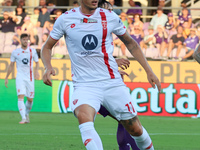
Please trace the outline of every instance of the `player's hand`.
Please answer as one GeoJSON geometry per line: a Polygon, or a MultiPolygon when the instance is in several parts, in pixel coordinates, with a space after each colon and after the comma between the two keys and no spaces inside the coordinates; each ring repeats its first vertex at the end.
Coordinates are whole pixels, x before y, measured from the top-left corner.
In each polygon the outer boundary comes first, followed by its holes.
{"type": "Polygon", "coordinates": [[[156,75],[152,72],[148,73],[147,72],[147,76],[149,83],[153,86],[151,87],[155,88],[155,85],[157,85],[158,91],[161,92],[161,84],[159,80],[156,75]]]}
{"type": "Polygon", "coordinates": [[[6,77],[5,81],[5,85],[7,89],[8,88],[7,83],[8,85],[8,79],[6,77]]]}
{"type": "Polygon", "coordinates": [[[43,82],[47,85],[52,86],[51,78],[50,77],[51,75],[55,76],[55,70],[52,68],[47,68],[49,69],[45,69],[45,72],[43,76],[43,82]]]}
{"type": "Polygon", "coordinates": [[[130,76],[127,74],[127,73],[121,70],[119,70],[119,72],[121,76],[121,77],[124,81],[124,75],[130,76]]]}
{"type": "Polygon", "coordinates": [[[118,58],[116,59],[115,59],[118,65],[118,67],[119,67],[124,70],[128,68],[130,64],[130,61],[128,59],[122,58],[118,58]]]}
{"type": "Polygon", "coordinates": [[[38,71],[35,71],[35,75],[34,73],[35,77],[35,79],[39,80],[40,76],[38,71]]]}

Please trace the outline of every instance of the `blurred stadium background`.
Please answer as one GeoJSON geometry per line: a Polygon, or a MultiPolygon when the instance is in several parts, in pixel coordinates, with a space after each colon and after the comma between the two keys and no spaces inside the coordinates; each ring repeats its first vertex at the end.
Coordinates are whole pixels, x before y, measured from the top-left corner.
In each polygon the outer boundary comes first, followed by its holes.
{"type": "MultiPolygon", "coordinates": [[[[0,46],[0,129],[0,150],[19,149],[41,149],[54,150],[69,149],[71,150],[84,149],[78,129],[78,122],[71,112],[70,105],[70,99],[73,89],[71,78],[71,65],[66,47],[62,38],[53,49],[52,58],[52,64],[56,71],[56,76],[52,77],[53,82],[53,86],[49,87],[43,84],[42,77],[44,70],[41,60],[39,62],[40,66],[39,70],[40,76],[40,80],[35,81],[35,95],[34,104],[30,114],[31,120],[31,124],[23,125],[17,125],[20,118],[18,112],[16,91],[15,87],[16,67],[13,71],[9,78],[8,89],[4,85],[4,80],[9,63],[11,52],[20,45],[18,39],[20,34],[24,32],[28,32],[30,36],[30,43],[33,48],[36,48],[39,54],[41,47],[52,28],[54,21],[58,17],[60,10],[64,12],[73,8],[74,0],[56,0],[50,1],[34,0],[36,1],[28,0],[0,0],[1,17],[0,46]],[[39,17],[39,13],[33,11],[47,6],[49,13],[49,20],[41,26],[42,21],[38,24],[37,17],[39,17]],[[11,20],[15,20],[10,26],[2,24],[6,14],[11,20]],[[25,15],[20,15],[16,12],[17,8],[19,9],[23,8],[25,15]]],[[[199,119],[191,119],[192,116],[196,116],[200,107],[200,65],[191,57],[187,59],[163,59],[167,54],[167,47],[162,58],[159,55],[159,51],[156,46],[148,51],[144,50],[146,56],[150,65],[158,77],[162,84],[162,92],[159,94],[157,90],[152,88],[148,82],[145,73],[143,69],[127,51],[123,54],[120,46],[115,46],[114,57],[125,57],[130,59],[131,63],[130,67],[126,71],[130,76],[123,79],[130,90],[131,95],[135,101],[135,106],[141,121],[150,134],[157,150],[199,150],[200,146],[199,142],[200,136],[199,123],[199,119]]],[[[105,118],[97,114],[95,126],[103,141],[105,150],[117,150],[116,133],[117,123],[109,117],[105,118]]],[[[150,22],[158,6],[163,0],[139,0],[134,2],[139,6],[142,11],[141,19],[143,24],[142,32],[147,35],[150,22]]],[[[192,22],[191,28],[195,28],[196,34],[199,38],[200,1],[196,0],[186,0],[187,7],[191,10],[192,22]]],[[[168,0],[164,1],[163,12],[173,12],[175,22],[178,18],[177,12],[182,9],[180,0],[174,1],[168,0]]],[[[131,8],[127,0],[115,0],[116,7],[113,9],[120,9],[124,12],[131,8]]],[[[184,46],[178,58],[182,58],[187,54],[184,46]]],[[[127,14],[126,19],[133,18],[133,15],[127,14]]],[[[171,56],[175,56],[177,50],[173,50],[171,56]]]]}

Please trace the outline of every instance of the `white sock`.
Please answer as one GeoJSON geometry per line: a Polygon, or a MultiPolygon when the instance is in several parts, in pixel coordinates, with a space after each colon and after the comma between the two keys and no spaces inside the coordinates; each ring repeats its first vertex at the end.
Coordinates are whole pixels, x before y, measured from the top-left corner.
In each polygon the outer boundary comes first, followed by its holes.
{"type": "Polygon", "coordinates": [[[25,108],[24,99],[18,99],[18,107],[20,114],[22,118],[22,119],[26,119],[25,114],[25,108]]]}
{"type": "Polygon", "coordinates": [[[154,148],[150,137],[145,128],[143,126],[143,132],[141,136],[130,136],[133,137],[137,145],[140,150],[154,150],[154,148]]]}
{"type": "Polygon", "coordinates": [[[32,109],[33,102],[31,102],[27,100],[26,103],[26,115],[28,115],[29,114],[31,109],[32,109]]]}
{"type": "Polygon", "coordinates": [[[81,133],[82,139],[83,142],[87,150],[103,150],[103,148],[101,140],[99,136],[94,127],[94,123],[92,122],[85,122],[87,123],[80,124],[79,127],[81,133]]]}

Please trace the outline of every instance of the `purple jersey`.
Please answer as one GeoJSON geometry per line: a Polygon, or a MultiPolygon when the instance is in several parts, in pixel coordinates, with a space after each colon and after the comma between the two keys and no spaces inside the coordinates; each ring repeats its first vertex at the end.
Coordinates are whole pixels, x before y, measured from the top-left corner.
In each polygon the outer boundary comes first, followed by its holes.
{"type": "MultiPolygon", "coordinates": [[[[125,13],[129,15],[137,14],[142,15],[142,9],[127,9],[129,10],[125,13]]],[[[135,5],[135,7],[139,7],[141,6],[135,5]]]]}
{"type": "Polygon", "coordinates": [[[157,32],[154,36],[156,39],[156,44],[161,44],[162,42],[166,42],[167,44],[167,38],[164,38],[164,34],[163,37],[160,37],[158,33],[157,32]]]}
{"type": "Polygon", "coordinates": [[[140,43],[143,39],[140,34],[136,35],[132,34],[134,35],[131,35],[132,39],[133,38],[139,45],[140,43]]]}
{"type": "Polygon", "coordinates": [[[197,44],[199,43],[199,39],[198,36],[190,37],[190,35],[187,39],[186,38],[184,42],[186,45],[186,47],[191,48],[193,51],[195,49],[197,44]]]}
{"type": "Polygon", "coordinates": [[[180,24],[179,25],[183,26],[183,23],[187,21],[191,18],[191,15],[189,13],[185,19],[183,16],[179,16],[178,19],[180,20],[180,24]]]}
{"type": "Polygon", "coordinates": [[[165,25],[165,28],[168,30],[172,30],[170,29],[174,28],[174,23],[173,22],[171,23],[170,24],[168,20],[165,25]]]}

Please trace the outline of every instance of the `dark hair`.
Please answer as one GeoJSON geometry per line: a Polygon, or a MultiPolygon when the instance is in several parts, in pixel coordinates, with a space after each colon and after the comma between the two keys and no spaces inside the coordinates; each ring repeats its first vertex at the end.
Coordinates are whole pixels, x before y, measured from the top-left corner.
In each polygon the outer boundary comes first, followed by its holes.
{"type": "Polygon", "coordinates": [[[78,1],[74,1],[73,4],[79,4],[78,1]]]}
{"type": "Polygon", "coordinates": [[[59,12],[63,13],[61,9],[57,9],[56,11],[55,9],[55,15],[58,11],[59,12]]]}
{"type": "Polygon", "coordinates": [[[53,0],[49,0],[47,4],[48,5],[50,3],[54,4],[54,1],[53,0]]]}
{"type": "Polygon", "coordinates": [[[41,10],[37,7],[35,7],[34,10],[41,10]]]}
{"type": "Polygon", "coordinates": [[[25,33],[23,33],[22,35],[21,33],[20,39],[21,39],[25,37],[29,37],[29,35],[25,33]]]}
{"type": "Polygon", "coordinates": [[[45,35],[48,37],[50,35],[47,33],[42,34],[45,35]]]}
{"type": "Polygon", "coordinates": [[[182,0],[181,3],[181,4],[185,3],[186,5],[186,1],[184,0],[182,0]]]}
{"type": "Polygon", "coordinates": [[[107,6],[111,6],[112,8],[112,5],[110,4],[111,3],[105,0],[101,0],[100,2],[99,0],[98,7],[108,9],[104,7],[106,7],[106,5],[107,3],[107,6]]]}
{"type": "Polygon", "coordinates": [[[22,8],[23,10],[23,6],[21,5],[17,5],[16,9],[17,8],[22,8]]]}

